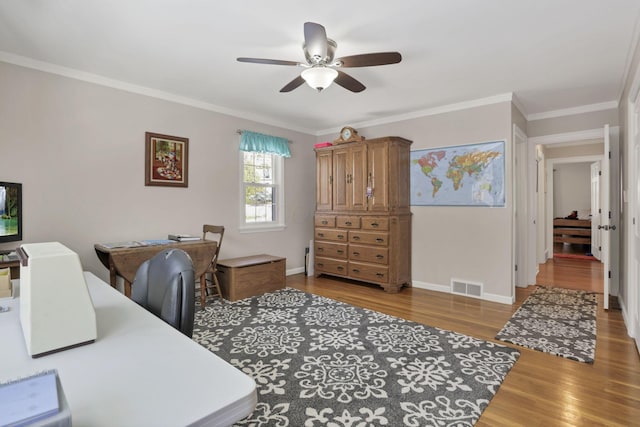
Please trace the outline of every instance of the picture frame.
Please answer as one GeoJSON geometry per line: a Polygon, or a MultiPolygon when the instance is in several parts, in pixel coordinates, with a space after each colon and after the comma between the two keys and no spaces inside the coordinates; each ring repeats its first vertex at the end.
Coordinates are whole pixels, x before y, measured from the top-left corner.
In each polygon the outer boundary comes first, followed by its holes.
{"type": "Polygon", "coordinates": [[[188,149],[189,139],[181,137],[160,134],[149,132],[145,132],[145,186],[188,187],[188,149]]]}

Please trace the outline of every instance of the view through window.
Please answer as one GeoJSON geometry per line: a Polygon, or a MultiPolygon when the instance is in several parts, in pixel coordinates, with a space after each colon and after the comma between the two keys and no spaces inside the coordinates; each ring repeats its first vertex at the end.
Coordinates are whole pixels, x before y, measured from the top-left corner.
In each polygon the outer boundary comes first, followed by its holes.
{"type": "Polygon", "coordinates": [[[244,208],[244,225],[260,225],[279,224],[278,209],[278,193],[280,185],[279,179],[280,173],[278,165],[281,165],[281,160],[276,156],[268,153],[250,152],[242,152],[243,160],[243,186],[244,208]]]}

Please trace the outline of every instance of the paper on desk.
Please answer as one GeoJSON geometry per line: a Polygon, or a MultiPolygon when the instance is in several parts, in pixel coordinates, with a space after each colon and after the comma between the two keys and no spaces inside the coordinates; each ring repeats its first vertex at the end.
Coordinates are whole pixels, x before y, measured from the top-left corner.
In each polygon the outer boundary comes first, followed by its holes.
{"type": "Polygon", "coordinates": [[[0,426],[25,426],[39,420],[46,418],[59,412],[59,404],[56,380],[57,371],[53,370],[23,378],[0,385],[0,426]]]}
{"type": "Polygon", "coordinates": [[[128,241],[124,242],[106,243],[100,244],[106,248],[110,249],[117,248],[122,248],[137,247],[144,246],[146,245],[142,242],[138,241],[128,241]]]}

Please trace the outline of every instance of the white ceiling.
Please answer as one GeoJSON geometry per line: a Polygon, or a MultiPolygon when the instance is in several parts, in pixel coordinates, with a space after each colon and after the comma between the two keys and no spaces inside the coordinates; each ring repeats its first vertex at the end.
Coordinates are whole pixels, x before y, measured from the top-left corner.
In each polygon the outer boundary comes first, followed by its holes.
{"type": "Polygon", "coordinates": [[[263,0],[1,0],[0,5],[0,60],[42,69],[186,103],[315,134],[330,132],[344,125],[377,123],[449,105],[514,93],[527,116],[534,117],[540,113],[618,101],[638,29],[640,0],[351,0],[347,1],[263,0]],[[319,22],[338,44],[336,57],[382,51],[399,51],[404,58],[400,64],[363,68],[342,69],[368,87],[362,93],[352,93],[335,84],[320,93],[305,85],[287,94],[278,91],[302,70],[295,67],[238,63],[239,56],[302,61],[303,22],[319,22]]]}

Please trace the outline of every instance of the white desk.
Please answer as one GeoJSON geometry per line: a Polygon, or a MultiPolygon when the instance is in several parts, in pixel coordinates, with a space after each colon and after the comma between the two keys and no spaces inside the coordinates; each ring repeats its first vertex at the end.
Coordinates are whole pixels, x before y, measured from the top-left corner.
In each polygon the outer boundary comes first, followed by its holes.
{"type": "Polygon", "coordinates": [[[72,415],[72,425],[91,426],[228,426],[250,414],[255,407],[257,401],[255,384],[253,380],[217,356],[146,311],[92,274],[84,273],[94,303],[97,322],[97,339],[94,343],[34,359],[28,356],[19,318],[19,300],[0,299],[0,305],[12,307],[9,312],[0,313],[0,382],[48,369],[57,369],[72,415]]]}

